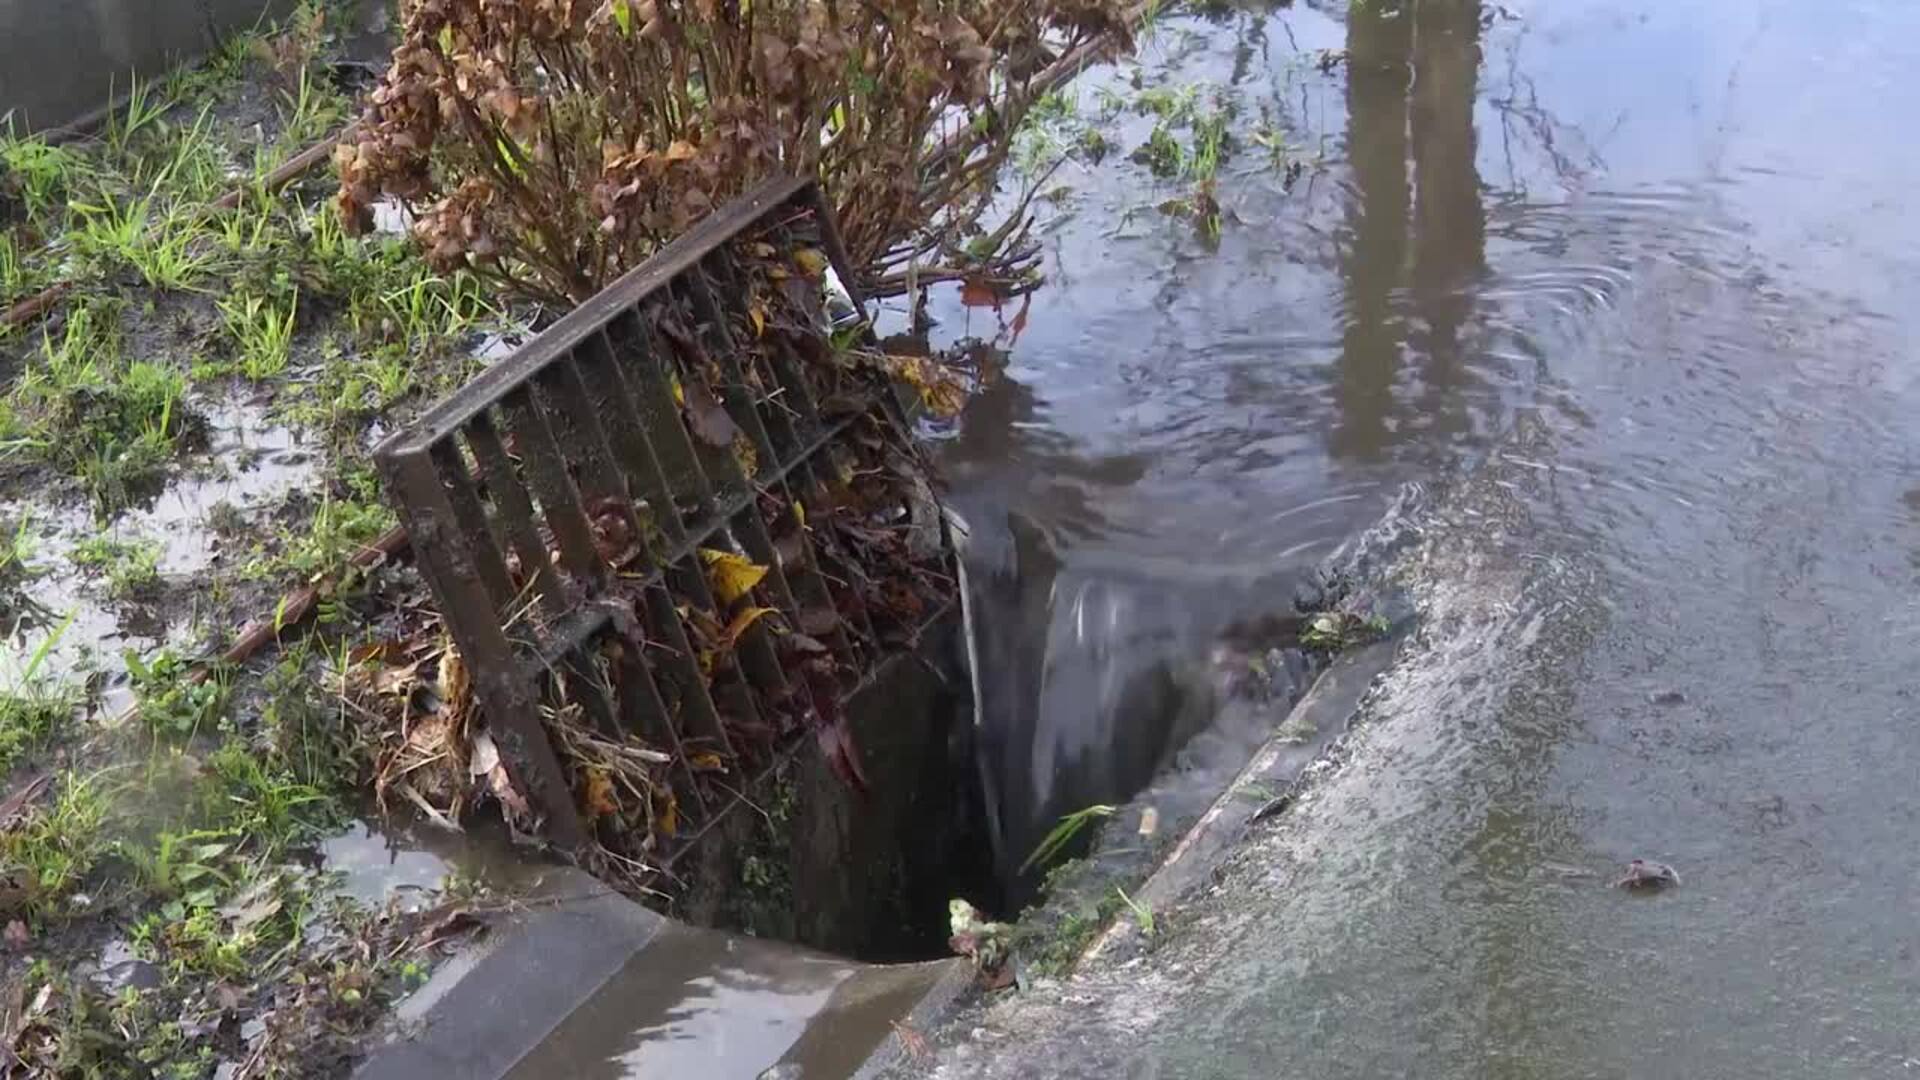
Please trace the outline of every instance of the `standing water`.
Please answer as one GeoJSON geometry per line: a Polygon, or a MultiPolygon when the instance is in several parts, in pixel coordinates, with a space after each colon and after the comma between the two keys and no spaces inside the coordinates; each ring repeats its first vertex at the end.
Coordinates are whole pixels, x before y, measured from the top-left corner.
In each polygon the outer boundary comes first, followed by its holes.
{"type": "MultiPolygon", "coordinates": [[[[1166,920],[1175,931],[1141,963],[995,1009],[978,1045],[949,1048],[945,1076],[1894,1076],[1920,1069],[1920,964],[1913,952],[1920,762],[1912,679],[1920,626],[1920,366],[1914,355],[1920,226],[1905,209],[1920,155],[1907,131],[1920,52],[1920,6],[1890,2],[1550,0],[1508,4],[1370,0],[1331,14],[1293,8],[1161,27],[1159,45],[1184,79],[1234,77],[1335,128],[1315,191],[1241,188],[1215,255],[1194,254],[1166,230],[1135,236],[1103,210],[1062,228],[1062,264],[1096,267],[1039,301],[1004,385],[953,448],[962,513],[1032,529],[1051,562],[1037,683],[1063,667],[1062,596],[1133,590],[1110,625],[1176,642],[1351,530],[1401,479],[1442,479],[1412,583],[1428,618],[1346,748],[1344,765],[1277,822],[1258,828],[1215,888],[1166,920]],[[1647,897],[1604,886],[1635,855],[1674,864],[1685,884],[1647,897]],[[1327,82],[1300,77],[1293,58],[1321,47],[1345,50],[1327,82]]],[[[1042,752],[1085,752],[1089,702],[1005,723],[1042,752]]]]}

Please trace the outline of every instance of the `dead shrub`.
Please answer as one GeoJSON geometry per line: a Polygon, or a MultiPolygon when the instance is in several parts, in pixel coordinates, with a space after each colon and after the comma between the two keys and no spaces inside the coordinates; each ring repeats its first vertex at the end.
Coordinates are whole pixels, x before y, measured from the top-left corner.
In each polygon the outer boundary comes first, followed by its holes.
{"type": "Polygon", "coordinates": [[[992,229],[980,223],[995,201],[997,175],[1033,96],[1033,80],[1052,57],[1078,53],[1104,35],[1126,40],[1121,3],[1107,0],[609,0],[404,0],[402,35],[365,121],[337,149],[338,205],[348,222],[366,228],[374,201],[393,197],[414,213],[414,237],[438,268],[469,267],[524,295],[555,304],[583,301],[709,210],[774,170],[818,174],[839,219],[848,254],[878,291],[898,290],[904,266],[928,267],[927,277],[969,272],[1004,278],[1027,268],[1023,199],[992,229]]]}

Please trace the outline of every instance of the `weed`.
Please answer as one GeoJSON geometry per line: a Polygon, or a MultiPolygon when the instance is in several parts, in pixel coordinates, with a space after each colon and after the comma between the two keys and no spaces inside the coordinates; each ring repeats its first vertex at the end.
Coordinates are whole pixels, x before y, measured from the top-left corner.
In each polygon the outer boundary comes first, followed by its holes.
{"type": "Polygon", "coordinates": [[[228,332],[239,354],[241,373],[251,381],[261,381],[280,374],[285,370],[290,357],[298,304],[297,293],[283,311],[271,301],[257,295],[238,297],[221,302],[219,306],[228,332]]]}
{"type": "Polygon", "coordinates": [[[1153,128],[1146,142],[1131,155],[1133,160],[1144,165],[1157,177],[1165,179],[1180,175],[1187,171],[1187,151],[1168,124],[1161,122],[1153,128]]]}
{"type": "Polygon", "coordinates": [[[28,261],[20,248],[20,244],[12,230],[0,231],[0,307],[41,288],[47,280],[46,275],[28,261]]]}
{"type": "Polygon", "coordinates": [[[278,557],[256,561],[247,567],[247,572],[255,578],[275,578],[289,574],[304,579],[335,570],[392,526],[395,520],[392,514],[378,498],[377,483],[368,472],[348,476],[351,497],[346,499],[329,498],[317,508],[306,535],[292,540],[278,557]]]}
{"type": "Polygon", "coordinates": [[[107,850],[101,830],[107,818],[108,805],[97,776],[83,776],[69,771],[55,781],[60,792],[51,804],[32,813],[26,822],[0,833],[0,881],[17,892],[21,909],[45,915],[73,896],[107,850]]]}
{"type": "Polygon", "coordinates": [[[339,127],[344,117],[348,103],[346,98],[329,84],[314,79],[312,67],[303,66],[299,73],[296,86],[291,90],[282,91],[282,113],[283,128],[279,144],[290,152],[297,151],[339,127]]]}
{"type": "Polygon", "coordinates": [[[1364,616],[1342,611],[1330,611],[1313,614],[1301,634],[1301,644],[1307,648],[1335,652],[1360,646],[1385,636],[1391,629],[1390,623],[1380,615],[1364,616]]]}
{"type": "MultiPolygon", "coordinates": [[[[165,114],[174,103],[169,97],[154,94],[153,81],[142,81],[135,75],[130,75],[128,96],[123,110],[110,110],[107,115],[104,137],[108,148],[115,157],[126,157],[133,138],[141,132],[158,125],[165,114]]],[[[162,86],[163,92],[171,87],[162,86]]]]}
{"type": "Polygon", "coordinates": [[[1114,805],[1096,804],[1063,816],[1022,864],[1020,868],[1021,874],[1036,866],[1045,866],[1055,860],[1063,852],[1093,823],[1112,816],[1118,810],[1114,805]]]}
{"type": "Polygon", "coordinates": [[[1141,90],[1133,99],[1134,110],[1142,115],[1153,115],[1164,123],[1175,125],[1185,124],[1193,117],[1198,107],[1200,88],[1197,84],[1181,87],[1153,87],[1141,90]]]}
{"type": "Polygon", "coordinates": [[[1156,927],[1155,915],[1150,904],[1133,899],[1121,887],[1115,886],[1115,894],[1134,918],[1139,929],[1143,936],[1151,938],[1155,935],[1156,927]]]}
{"type": "Polygon", "coordinates": [[[86,539],[76,545],[70,554],[71,561],[76,565],[103,571],[106,575],[109,591],[114,597],[125,600],[139,599],[151,595],[160,584],[159,559],[163,548],[152,540],[126,541],[103,536],[86,539]]]}
{"type": "Polygon", "coordinates": [[[170,651],[164,649],[146,661],[130,651],[124,656],[142,724],[157,736],[190,738],[203,730],[212,731],[225,712],[229,697],[229,685],[225,677],[192,678],[192,665],[170,651]]]}
{"type": "Polygon", "coordinates": [[[150,895],[161,900],[178,900],[188,907],[202,908],[214,906],[223,888],[233,885],[233,875],[221,865],[235,847],[235,836],[227,832],[201,829],[178,832],[164,829],[149,844],[123,840],[116,844],[115,851],[133,872],[135,882],[150,895]]]}
{"type": "Polygon", "coordinates": [[[1201,182],[1209,182],[1215,179],[1227,149],[1229,114],[1224,108],[1217,107],[1210,112],[1196,116],[1193,122],[1194,143],[1191,153],[1187,155],[1185,173],[1187,178],[1201,182]]]}
{"type": "Polygon", "coordinates": [[[31,529],[31,516],[23,516],[12,528],[0,528],[0,589],[12,588],[38,575],[32,563],[35,547],[31,529]]]}
{"type": "Polygon", "coordinates": [[[39,363],[28,367],[7,399],[3,428],[14,447],[36,450],[45,460],[80,477],[104,509],[118,508],[151,486],[184,437],[198,428],[194,417],[184,406],[185,380],[179,373],[147,361],[127,363],[120,350],[117,309],[104,301],[76,305],[60,332],[44,330],[39,363]]]}
{"type": "Polygon", "coordinates": [[[107,265],[123,265],[135,271],[145,283],[157,289],[184,290],[192,288],[214,267],[213,253],[201,242],[201,232],[186,209],[158,209],[156,198],[151,195],[134,200],[72,205],[80,220],[71,237],[76,253],[107,265]]]}
{"type": "Polygon", "coordinates": [[[250,850],[267,859],[277,855],[295,843],[312,838],[337,821],[337,808],[320,790],[298,781],[276,761],[235,737],[207,758],[200,810],[201,820],[245,838],[250,850]]]}
{"type": "Polygon", "coordinates": [[[65,690],[50,690],[28,683],[21,692],[0,692],[0,778],[4,777],[22,757],[44,748],[55,734],[72,718],[75,703],[65,690]]]}
{"type": "Polygon", "coordinates": [[[10,124],[7,135],[0,138],[0,196],[10,196],[19,200],[30,220],[46,223],[49,212],[64,207],[69,194],[89,172],[84,159],[65,147],[48,143],[39,136],[15,137],[10,124]]]}

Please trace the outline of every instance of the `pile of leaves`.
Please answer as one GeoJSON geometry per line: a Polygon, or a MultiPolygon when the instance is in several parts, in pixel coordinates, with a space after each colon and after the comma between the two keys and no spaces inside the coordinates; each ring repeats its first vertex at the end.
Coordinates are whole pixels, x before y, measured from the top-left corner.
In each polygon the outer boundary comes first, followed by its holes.
{"type": "Polygon", "coordinates": [[[981,223],[996,198],[996,178],[1035,95],[1032,81],[1050,59],[1102,40],[1129,40],[1118,0],[754,0],[405,0],[400,40],[368,114],[336,150],[338,205],[348,223],[370,228],[376,201],[395,199],[414,215],[413,235],[437,267],[470,267],[523,296],[564,305],[585,300],[698,218],[773,171],[820,177],[853,260],[880,291],[899,286],[903,265],[933,276],[1021,274],[1031,266],[1023,199],[992,229],[981,223]]]}

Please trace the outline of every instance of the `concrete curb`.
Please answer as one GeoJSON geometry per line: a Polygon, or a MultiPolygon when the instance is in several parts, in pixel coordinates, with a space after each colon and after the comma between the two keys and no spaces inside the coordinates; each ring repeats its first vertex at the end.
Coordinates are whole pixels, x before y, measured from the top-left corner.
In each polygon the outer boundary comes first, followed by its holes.
{"type": "MultiPolygon", "coordinates": [[[[1130,896],[1153,912],[1169,909],[1212,873],[1228,850],[1255,819],[1284,809],[1291,789],[1308,765],[1317,760],[1346,729],[1366,690],[1393,663],[1396,642],[1390,638],[1342,654],[1322,673],[1281,724],[1141,886],[1130,896]]],[[[1123,915],[1112,922],[1080,955],[1076,967],[1140,937],[1137,922],[1123,915]]]]}
{"type": "Polygon", "coordinates": [[[556,867],[527,906],[497,919],[483,938],[442,967],[399,1008],[387,1039],[354,1074],[357,1080],[405,1080],[428,1077],[492,1078],[504,1075],[668,925],[669,920],[622,897],[581,870],[556,867]]]}

